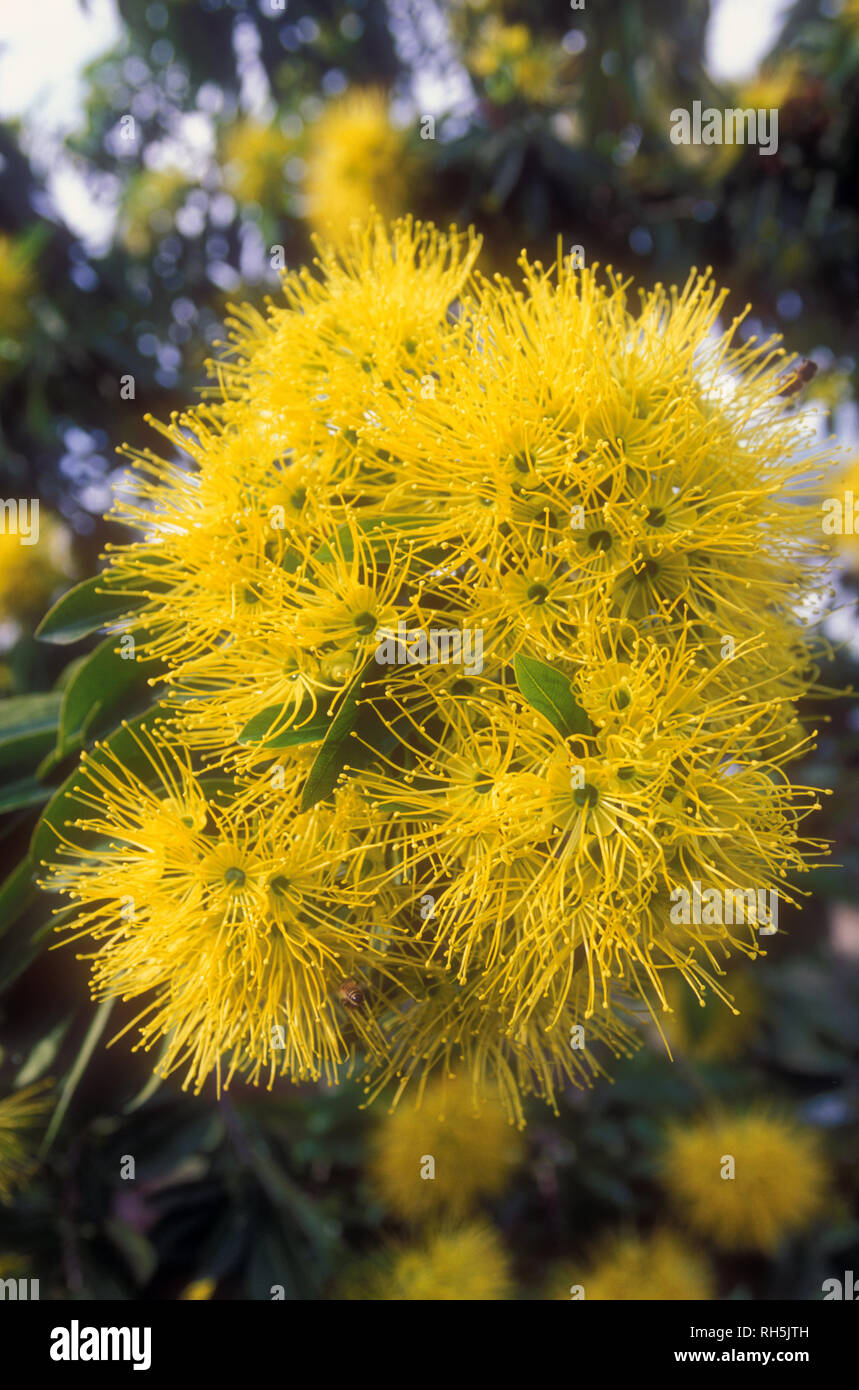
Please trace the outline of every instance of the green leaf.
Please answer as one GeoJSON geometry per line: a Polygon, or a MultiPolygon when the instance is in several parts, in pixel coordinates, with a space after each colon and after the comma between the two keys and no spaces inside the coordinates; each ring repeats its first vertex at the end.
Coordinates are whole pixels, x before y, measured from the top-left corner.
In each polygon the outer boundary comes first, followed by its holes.
{"type": "Polygon", "coordinates": [[[356,725],[358,717],[358,697],[368,672],[376,660],[372,657],[356,675],[347,690],[336,714],[330,724],[321,746],[312,765],[304,788],[300,808],[301,812],[309,810],[314,804],[330,795],[344,766],[350,735],[356,725]]]}
{"type": "Polygon", "coordinates": [[[65,645],[75,642],[132,612],[146,603],[146,598],[117,592],[109,593],[104,576],[95,576],[75,586],[57,601],[43,619],[36,632],[37,638],[57,644],[65,645]]]}
{"type": "Polygon", "coordinates": [[[238,737],[238,742],[242,744],[260,743],[262,747],[274,749],[296,746],[319,741],[325,738],[331,726],[331,722],[326,716],[319,717],[282,729],[270,739],[265,738],[269,730],[275,726],[283,711],[284,705],[275,705],[267,708],[252,718],[243,728],[238,737]]]}
{"type": "Polygon", "coordinates": [[[33,882],[31,860],[28,856],[11,871],[0,888],[0,935],[12,926],[38,896],[38,891],[33,882]]]}
{"type": "Polygon", "coordinates": [[[85,658],[77,668],[64,693],[60,714],[57,747],[60,754],[91,730],[96,721],[100,723],[128,708],[132,692],[144,689],[149,678],[163,671],[163,663],[153,659],[141,661],[124,658],[117,651],[119,636],[110,636],[85,658]]]}
{"type": "Polygon", "coordinates": [[[519,654],[513,659],[514,671],[517,684],[521,693],[531,706],[546,717],[553,726],[565,739],[575,735],[592,734],[593,730],[590,720],[574,696],[568,679],[557,669],[535,658],[519,654]]]}

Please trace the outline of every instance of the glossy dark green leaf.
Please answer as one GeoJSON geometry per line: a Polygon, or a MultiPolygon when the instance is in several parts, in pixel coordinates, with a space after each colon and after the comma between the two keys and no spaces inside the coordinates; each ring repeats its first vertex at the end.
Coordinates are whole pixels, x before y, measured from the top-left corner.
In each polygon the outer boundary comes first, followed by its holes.
{"type": "Polygon", "coordinates": [[[63,645],[75,642],[143,606],[147,599],[110,590],[103,576],[95,576],[77,585],[60,598],[44,617],[35,635],[45,641],[63,645]]]}

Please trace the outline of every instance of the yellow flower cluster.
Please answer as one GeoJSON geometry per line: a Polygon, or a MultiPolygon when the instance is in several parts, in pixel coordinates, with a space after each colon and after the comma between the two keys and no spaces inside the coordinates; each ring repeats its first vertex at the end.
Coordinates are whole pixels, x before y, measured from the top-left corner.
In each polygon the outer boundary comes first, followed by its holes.
{"type": "Polygon", "coordinates": [[[476,238],[404,220],[387,229],[380,219],[284,282],[283,304],[237,310],[205,403],[159,427],[175,456],[141,453],[115,515],[139,536],[111,552],[104,583],[127,598],[140,654],[165,660],[169,721],[138,739],[133,768],[102,748],[87,760],[87,816],[68,830],[47,878],[79,905],[75,934],[95,937],[94,992],[142,999],[142,1043],[164,1042],[163,1069],[183,1068],[188,1081],[320,1077],[356,1065],[371,1094],[440,1072],[465,1075],[477,1095],[496,1089],[520,1123],[522,1093],[537,1092],[552,1104],[563,1081],[586,1085],[600,1069],[599,1044],[620,1055],[634,1044],[631,999],[663,1010],[665,973],[718,992],[724,958],[761,951],[755,921],[676,922],[671,893],[692,883],[792,897],[786,881],[821,851],[799,833],[816,793],[790,784],[784,767],[807,746],[794,703],[810,686],[810,639],[797,614],[824,571],[806,422],[779,397],[784,356],[774,343],[737,342],[737,319],[718,329],[724,298],[705,275],[631,299],[624,282],[563,261],[549,273],[524,258],[522,287],[475,272],[476,238]],[[448,645],[419,643],[443,629],[448,645]]]}

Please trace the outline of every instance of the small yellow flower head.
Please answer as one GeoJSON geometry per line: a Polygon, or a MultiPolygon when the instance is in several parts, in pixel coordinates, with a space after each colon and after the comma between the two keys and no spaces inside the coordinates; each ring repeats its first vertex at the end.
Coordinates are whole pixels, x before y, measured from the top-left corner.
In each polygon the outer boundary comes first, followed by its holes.
{"type": "Polygon", "coordinates": [[[295,137],[287,135],[275,124],[264,124],[249,118],[230,126],[226,134],[223,147],[225,184],[241,203],[256,203],[266,208],[276,209],[283,204],[287,180],[283,164],[296,152],[297,144],[295,137]]]}
{"type": "Polygon", "coordinates": [[[355,89],[332,101],[309,134],[305,188],[308,220],[313,228],[328,238],[342,244],[353,221],[366,221],[375,207],[387,219],[406,212],[415,177],[414,157],[408,153],[406,135],[391,125],[385,93],[372,89],[355,89]]]}
{"type": "Polygon", "coordinates": [[[489,1224],[476,1222],[459,1228],[449,1228],[425,1235],[421,1240],[388,1252],[360,1280],[354,1279],[350,1286],[350,1297],[368,1301],[495,1301],[510,1298],[512,1289],[509,1260],[499,1235],[489,1224]]]}
{"type": "Polygon", "coordinates": [[[522,1155],[522,1141],[501,1104],[492,1098],[477,1104],[466,1080],[449,1081],[443,1078],[430,1083],[423,1095],[419,1110],[407,1101],[380,1122],[375,1138],[371,1172],[376,1186],[396,1213],[409,1221],[443,1213],[459,1218],[467,1213],[481,1197],[501,1194],[522,1155]]]}
{"type": "Polygon", "coordinates": [[[39,1165],[33,1156],[31,1131],[39,1125],[54,1103],[50,1092],[54,1083],[50,1080],[36,1083],[11,1094],[0,1100],[0,1202],[8,1203],[15,1192],[26,1185],[39,1165]]]}
{"type": "Polygon", "coordinates": [[[700,1301],[714,1298],[713,1279],[707,1262],[693,1247],[669,1230],[658,1230],[646,1236],[626,1232],[614,1234],[582,1264],[565,1263],[554,1270],[546,1296],[554,1300],[583,1299],[593,1301],[700,1301]]]}
{"type": "Polygon", "coordinates": [[[63,523],[40,507],[38,515],[38,532],[34,524],[30,532],[34,545],[22,532],[20,526],[17,533],[6,526],[0,534],[0,619],[30,620],[45,608],[55,591],[61,586],[65,587],[75,574],[70,532],[63,523]]]}
{"type": "Polygon", "coordinates": [[[807,1227],[821,1213],[826,1195],[827,1169],[816,1133],[791,1121],[760,1110],[743,1114],[703,1120],[676,1128],[670,1137],[662,1167],[662,1181],[686,1222],[694,1231],[724,1250],[755,1250],[770,1255],[782,1241],[807,1227]]]}

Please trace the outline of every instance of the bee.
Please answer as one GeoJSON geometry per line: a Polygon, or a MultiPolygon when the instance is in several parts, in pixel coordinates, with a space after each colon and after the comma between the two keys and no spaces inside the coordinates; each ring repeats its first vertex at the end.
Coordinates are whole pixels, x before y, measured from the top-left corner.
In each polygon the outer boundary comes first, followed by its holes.
{"type": "Polygon", "coordinates": [[[786,376],[784,384],[777,394],[781,397],[790,397],[797,393],[812,380],[818,369],[816,364],[808,359],[802,358],[792,369],[790,373],[786,376]]]}
{"type": "Polygon", "coordinates": [[[347,979],[342,982],[338,989],[338,995],[343,1004],[348,1008],[353,1009],[360,1007],[365,1001],[365,994],[359,984],[353,979],[347,979]]]}

